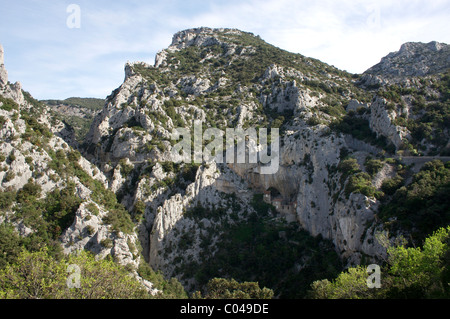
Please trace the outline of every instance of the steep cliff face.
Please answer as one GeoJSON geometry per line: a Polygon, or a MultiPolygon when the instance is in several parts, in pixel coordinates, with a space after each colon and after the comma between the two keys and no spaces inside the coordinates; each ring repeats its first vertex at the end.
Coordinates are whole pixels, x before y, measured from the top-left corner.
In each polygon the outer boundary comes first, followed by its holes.
{"type": "Polygon", "coordinates": [[[384,257],[385,249],[376,237],[384,230],[377,222],[380,188],[384,180],[396,176],[397,166],[385,158],[396,156],[396,152],[412,151],[410,130],[399,120],[413,106],[410,98],[396,100],[382,90],[367,90],[366,86],[388,88],[393,79],[408,79],[410,87],[417,75],[439,76],[448,64],[445,44],[405,44],[398,53],[391,53],[361,77],[350,75],[318,61],[277,49],[251,34],[234,29],[199,28],[181,31],[174,35],[170,46],[157,54],[154,66],[138,62],[125,65],[125,82],[108,97],[105,108],[96,118],[87,138],[89,147],[87,151],[112,179],[114,189],[124,193],[123,203],[131,210],[138,201],[145,204],[144,220],[139,227],[145,256],[152,266],[171,275],[180,275],[180,266],[190,258],[195,260],[203,253],[197,239],[191,239],[187,252],[179,248],[188,232],[197,238],[215,224],[206,216],[201,224],[195,224],[186,212],[197,206],[207,209],[228,208],[219,198],[229,192],[242,195],[234,181],[239,176],[247,185],[245,189],[246,197],[239,196],[238,220],[245,220],[251,196],[273,188],[278,192],[285,208],[278,211],[287,220],[297,222],[313,236],[319,235],[332,241],[340,255],[350,264],[359,263],[362,255],[375,259],[384,257]],[[199,168],[195,176],[180,186],[177,182],[180,170],[189,170],[188,166],[181,164],[174,169],[162,169],[158,163],[169,163],[180,159],[170,151],[176,142],[171,139],[172,130],[177,127],[192,128],[196,121],[203,122],[203,127],[226,128],[281,127],[279,167],[274,174],[261,174],[260,163],[230,164],[199,168]],[[356,160],[355,178],[347,175],[340,165],[349,157],[356,160]],[[367,164],[371,158],[377,159],[380,165],[375,172],[367,164]],[[127,164],[132,172],[128,177],[117,173],[127,164]],[[406,65],[411,59],[419,62],[406,65]],[[189,258],[180,257],[186,253],[189,258]]]}
{"type": "MultiPolygon", "coordinates": [[[[111,178],[114,189],[123,194],[123,202],[131,211],[137,202],[145,204],[144,217],[139,227],[144,254],[152,266],[173,275],[183,253],[175,247],[186,230],[198,235],[208,230],[201,225],[195,225],[184,213],[194,207],[193,202],[205,208],[227,207],[212,191],[222,195],[239,189],[231,177],[234,173],[247,183],[247,199],[238,197],[241,202],[238,216],[245,219],[243,212],[252,210],[248,204],[252,195],[273,188],[279,191],[285,202],[298,202],[295,212],[283,216],[297,222],[314,236],[320,235],[333,241],[341,255],[357,263],[361,254],[377,257],[383,255],[383,249],[374,239],[374,229],[368,231],[366,226],[373,222],[378,204],[376,198],[356,192],[345,197],[346,181],[337,169],[344,151],[356,158],[363,172],[366,157],[375,157],[383,149],[334,129],[332,123],[338,122],[350,110],[365,109],[363,117],[374,131],[380,133],[396,146],[400,145],[402,134],[396,130],[389,115],[383,113],[385,103],[379,100],[372,100],[371,94],[354,85],[355,77],[315,60],[288,53],[273,47],[251,34],[232,29],[218,29],[198,28],[175,33],[171,46],[157,54],[154,66],[137,62],[125,65],[125,82],[109,96],[103,110],[96,118],[88,135],[86,156],[103,167],[103,171],[111,178]],[[188,165],[180,164],[174,169],[162,169],[159,163],[168,163],[176,160],[171,150],[175,143],[170,139],[174,127],[192,127],[195,121],[202,121],[205,127],[227,128],[282,127],[279,170],[274,174],[258,174],[260,164],[237,164],[219,165],[210,175],[209,185],[204,175],[212,168],[199,167],[196,177],[178,184],[179,170],[188,169],[188,165]],[[127,166],[130,170],[128,176],[118,173],[127,166]]],[[[188,255],[195,259],[202,251],[194,243],[188,255]]],[[[379,177],[370,177],[370,183],[380,185],[379,177]]]]}

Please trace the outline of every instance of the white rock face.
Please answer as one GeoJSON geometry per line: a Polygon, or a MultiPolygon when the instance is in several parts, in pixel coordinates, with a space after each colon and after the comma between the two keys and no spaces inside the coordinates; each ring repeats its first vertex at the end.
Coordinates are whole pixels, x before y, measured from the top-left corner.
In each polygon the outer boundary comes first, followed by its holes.
{"type": "Polygon", "coordinates": [[[188,233],[194,235],[195,240],[187,249],[182,252],[183,256],[189,256],[189,258],[200,261],[202,249],[199,246],[200,243],[198,239],[201,232],[213,227],[215,222],[213,220],[203,219],[200,226],[194,219],[184,217],[185,212],[192,207],[199,205],[207,209],[225,207],[228,211],[230,208],[226,206],[227,201],[224,198],[224,193],[235,193],[243,209],[252,210],[248,205],[252,196],[252,192],[248,191],[248,186],[235,174],[226,167],[219,167],[213,162],[199,168],[194,182],[187,187],[185,195],[177,194],[165,200],[157,209],[149,239],[149,257],[150,265],[156,269],[162,269],[167,276],[172,275],[177,265],[174,259],[180,256],[181,251],[173,251],[168,255],[164,253],[172,244],[176,247],[178,242],[183,234],[188,233]]]}
{"type": "MultiPolygon", "coordinates": [[[[382,58],[380,62],[369,69],[364,73],[375,76],[379,76],[392,82],[401,82],[405,77],[422,76],[444,72],[450,65],[450,45],[433,41],[429,43],[409,42],[403,44],[399,51],[393,52],[382,58]]],[[[365,79],[370,79],[370,77],[365,79]]]]}
{"type": "Polygon", "coordinates": [[[180,49],[185,48],[192,45],[201,46],[206,46],[220,43],[216,37],[214,29],[216,32],[220,30],[224,31],[224,29],[220,29],[200,28],[195,29],[190,29],[178,32],[173,36],[172,43],[169,49],[180,49]]]}
{"type": "Polygon", "coordinates": [[[388,140],[394,144],[398,150],[403,144],[403,139],[408,138],[408,133],[404,127],[397,126],[392,123],[396,116],[396,112],[389,112],[386,106],[386,101],[381,98],[377,98],[370,106],[370,119],[369,123],[371,129],[379,135],[385,136],[388,140]]]}
{"type": "MultiPolygon", "coordinates": [[[[261,192],[270,188],[276,188],[286,202],[297,202],[297,208],[294,216],[287,215],[293,218],[306,230],[313,236],[319,235],[331,240],[342,257],[348,258],[349,264],[358,263],[362,253],[377,258],[384,256],[387,251],[375,240],[373,231],[367,231],[367,224],[374,220],[378,207],[378,202],[360,194],[350,194],[349,198],[345,198],[339,180],[341,175],[337,173],[331,173],[331,168],[339,165],[341,148],[353,149],[357,147],[358,151],[352,155],[357,157],[362,168],[366,156],[373,154],[378,150],[362,142],[356,143],[351,139],[331,135],[324,137],[325,128],[314,130],[306,127],[297,135],[292,135],[284,139],[281,154],[280,166],[277,173],[264,175],[257,173],[256,165],[229,164],[230,168],[249,182],[254,190],[261,192]]],[[[378,186],[383,178],[391,175],[388,167],[383,176],[379,176],[375,179],[378,186]]]]}
{"type": "MultiPolygon", "coordinates": [[[[350,137],[334,133],[324,124],[310,126],[307,121],[316,116],[324,104],[323,100],[327,95],[303,83],[303,81],[322,81],[331,88],[335,85],[332,74],[320,79],[309,73],[274,65],[268,67],[257,83],[253,85],[252,90],[262,89],[252,102],[242,102],[236,108],[236,121],[232,124],[241,128],[248,119],[252,119],[261,105],[279,113],[292,112],[293,116],[292,124],[283,138],[279,171],[275,174],[258,175],[259,165],[229,165],[230,169],[251,186],[251,190],[238,189],[239,183],[221,170],[217,174],[212,167],[204,168],[197,174],[195,182],[186,188],[186,193],[169,194],[161,187],[148,193],[147,188],[155,188],[161,180],[174,177],[164,172],[159,164],[155,165],[149,177],[138,181],[135,192],[127,197],[126,202],[131,208],[138,199],[146,203],[145,219],[139,226],[139,237],[145,252],[144,256],[154,268],[163,270],[166,275],[174,274],[176,253],[169,247],[176,246],[181,234],[188,230],[197,236],[201,230],[192,220],[184,216],[187,209],[197,202],[206,207],[211,203],[221,206],[220,194],[238,193],[242,191],[261,192],[271,187],[276,188],[287,201],[297,201],[297,208],[294,216],[290,216],[314,236],[321,235],[334,243],[338,252],[356,264],[363,253],[373,257],[380,257],[386,252],[374,239],[375,230],[368,231],[366,225],[374,220],[378,202],[359,194],[352,194],[346,199],[343,192],[345,186],[339,183],[340,174],[335,172],[340,160],[341,149],[347,149],[357,158],[363,169],[365,157],[376,155],[381,149],[350,137]]],[[[152,142],[145,134],[139,135],[129,127],[122,126],[130,120],[138,122],[147,134],[155,134],[170,139],[170,130],[175,126],[173,117],[168,117],[163,127],[148,113],[167,116],[165,102],[181,101],[180,95],[187,95],[182,105],[178,105],[174,108],[184,119],[188,118],[206,122],[208,117],[204,109],[189,103],[227,85],[232,80],[224,73],[215,84],[202,74],[189,74],[179,77],[165,87],[160,87],[158,81],[151,83],[132,70],[134,64],[130,63],[125,68],[125,81],[109,98],[106,107],[97,117],[88,136],[89,143],[101,145],[95,149],[102,155],[96,157],[103,161],[127,158],[133,162],[151,160],[163,162],[174,160],[168,153],[154,150],[141,154],[141,148],[152,142]]],[[[237,49],[228,43],[221,42],[214,29],[201,28],[186,30],[175,34],[170,47],[158,53],[153,67],[148,66],[150,71],[158,69],[163,73],[178,65],[171,65],[167,58],[170,53],[191,46],[221,45],[235,59],[237,49]]],[[[408,133],[393,125],[394,116],[387,111],[385,102],[381,99],[376,99],[370,103],[364,103],[348,98],[347,111],[365,108],[372,131],[384,136],[398,148],[408,133]]],[[[117,167],[111,171],[111,187],[115,192],[128,182],[117,167]]],[[[200,254],[197,242],[184,253],[194,259],[200,254]]],[[[249,88],[238,85],[233,90],[240,94],[248,94],[249,88]]],[[[378,188],[381,184],[382,177],[375,177],[373,182],[378,188]]],[[[201,63],[206,63],[212,56],[206,54],[201,63]]],[[[166,147],[170,148],[170,144],[164,140],[166,147]]],[[[233,32],[224,29],[217,32],[233,32]]],[[[206,219],[205,224],[212,222],[206,219]]]]}

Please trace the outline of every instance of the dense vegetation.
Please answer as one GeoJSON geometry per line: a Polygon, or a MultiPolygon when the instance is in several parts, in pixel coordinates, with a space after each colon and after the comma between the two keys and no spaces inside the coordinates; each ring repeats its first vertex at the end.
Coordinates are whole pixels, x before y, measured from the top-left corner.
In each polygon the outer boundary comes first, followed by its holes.
{"type": "MultiPolygon", "coordinates": [[[[195,277],[201,287],[205,285],[215,277],[233,279],[239,282],[256,281],[262,286],[273,290],[276,297],[285,298],[304,298],[309,285],[315,280],[325,278],[333,278],[342,268],[338,257],[331,243],[320,238],[314,238],[294,224],[289,224],[282,220],[273,219],[270,205],[264,203],[261,196],[256,195],[252,203],[257,213],[250,216],[247,221],[226,228],[219,242],[214,245],[217,249],[213,256],[206,256],[201,264],[194,263],[185,265],[186,276],[195,277]]],[[[210,216],[214,213],[202,210],[203,214],[210,216]]]]}
{"type": "Polygon", "coordinates": [[[387,199],[380,209],[380,216],[392,231],[404,230],[408,231],[416,242],[421,241],[428,235],[440,227],[445,227],[450,224],[450,204],[448,198],[450,191],[450,162],[443,163],[437,159],[424,165],[419,173],[414,176],[411,183],[403,187],[398,177],[392,181],[387,181],[392,188],[392,183],[397,185],[389,190],[393,194],[391,200],[387,199]]]}
{"type": "Polygon", "coordinates": [[[230,280],[222,278],[212,278],[208,283],[206,287],[206,294],[202,296],[201,292],[197,291],[193,296],[194,299],[269,299],[273,298],[273,290],[266,288],[260,288],[258,282],[246,282],[240,283],[233,279],[230,280]]]}
{"type": "MultiPolygon", "coordinates": [[[[381,265],[381,272],[382,284],[381,288],[369,288],[367,282],[369,275],[364,265],[350,268],[340,274],[333,280],[318,280],[313,283],[309,298],[355,298],[359,299],[374,298],[450,298],[450,292],[448,284],[450,277],[450,213],[448,197],[450,189],[450,162],[444,163],[438,160],[434,160],[425,164],[417,174],[413,175],[410,183],[404,186],[404,172],[384,181],[382,187],[384,194],[379,211],[379,216],[386,230],[393,235],[400,236],[400,244],[396,246],[387,243],[388,258],[381,265]],[[402,238],[401,234],[408,234],[407,238],[402,238]]],[[[342,161],[339,168],[345,176],[355,177],[359,170],[359,166],[354,159],[350,158],[342,161]]],[[[372,169],[380,166],[371,159],[366,162],[372,169]]]]}
{"type": "Polygon", "coordinates": [[[328,299],[392,299],[442,298],[450,298],[450,288],[448,284],[450,280],[450,227],[440,229],[427,237],[422,247],[406,247],[402,245],[388,247],[388,260],[381,268],[380,286],[371,288],[369,274],[366,267],[360,266],[349,268],[332,281],[326,280],[317,281],[312,284],[309,298],[328,299]]]}
{"type": "Polygon", "coordinates": [[[331,129],[339,133],[348,134],[352,136],[357,139],[364,141],[368,143],[379,147],[391,153],[395,153],[395,146],[387,142],[387,139],[383,136],[378,136],[370,129],[369,122],[364,116],[364,113],[368,110],[362,109],[358,112],[350,111],[341,117],[337,117],[330,125],[331,129]]]}

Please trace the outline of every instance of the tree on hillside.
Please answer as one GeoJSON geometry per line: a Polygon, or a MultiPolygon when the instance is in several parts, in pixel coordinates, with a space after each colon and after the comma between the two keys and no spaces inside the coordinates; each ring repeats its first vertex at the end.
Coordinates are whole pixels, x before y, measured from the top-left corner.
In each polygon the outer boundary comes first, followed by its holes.
{"type": "Polygon", "coordinates": [[[388,248],[388,257],[387,264],[382,267],[382,284],[380,288],[369,288],[366,282],[368,275],[365,268],[360,266],[351,268],[341,274],[333,281],[326,280],[316,281],[311,285],[310,297],[316,299],[359,299],[382,298],[450,298],[450,225],[446,228],[441,228],[430,236],[426,238],[423,247],[406,247],[402,245],[388,248]]]}
{"type": "Polygon", "coordinates": [[[50,255],[47,247],[38,251],[30,252],[24,249],[19,255],[14,263],[8,265],[0,271],[0,298],[37,299],[122,299],[145,298],[149,296],[147,292],[139,282],[122,266],[109,259],[96,260],[93,254],[85,251],[57,260],[50,255]]]}
{"type": "Polygon", "coordinates": [[[266,288],[260,288],[258,282],[246,282],[240,283],[233,279],[213,278],[208,282],[206,290],[207,290],[206,294],[202,297],[200,292],[196,292],[194,295],[194,298],[215,299],[269,299],[273,298],[273,290],[266,288]]]}

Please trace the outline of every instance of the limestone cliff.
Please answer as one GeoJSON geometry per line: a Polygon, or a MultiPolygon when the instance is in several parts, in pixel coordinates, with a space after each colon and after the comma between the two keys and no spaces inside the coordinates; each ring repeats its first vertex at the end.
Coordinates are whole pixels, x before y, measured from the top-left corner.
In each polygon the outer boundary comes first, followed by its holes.
{"type": "MultiPolygon", "coordinates": [[[[181,31],[174,35],[170,46],[157,54],[154,66],[138,62],[125,65],[125,82],[108,97],[105,107],[95,121],[88,136],[89,147],[86,153],[101,165],[105,162],[116,189],[126,192],[123,202],[131,209],[139,201],[146,203],[145,220],[140,227],[140,238],[150,264],[168,274],[176,274],[174,261],[182,252],[173,248],[188,228],[196,239],[206,229],[201,225],[194,225],[185,214],[192,206],[192,200],[208,208],[205,197],[217,207],[222,206],[220,198],[211,193],[210,183],[218,180],[227,181],[227,189],[236,192],[237,186],[227,179],[223,166],[210,174],[210,181],[203,175],[211,169],[200,168],[194,180],[180,188],[168,182],[177,178],[178,171],[166,172],[153,164],[151,175],[146,174],[148,163],[173,162],[171,131],[176,127],[183,126],[192,127],[194,121],[202,121],[206,127],[243,127],[281,125],[282,129],[279,170],[274,174],[259,174],[260,164],[228,164],[228,168],[247,183],[251,194],[261,193],[270,188],[277,190],[285,203],[296,202],[295,212],[281,214],[287,219],[296,221],[313,236],[320,235],[331,240],[339,253],[351,263],[359,263],[362,254],[376,259],[384,257],[385,249],[375,238],[384,230],[377,224],[376,216],[379,202],[374,195],[358,191],[348,193],[352,183],[337,167],[347,157],[356,158],[360,171],[366,172],[365,162],[369,158],[381,158],[382,167],[378,174],[364,175],[375,191],[379,192],[382,181],[395,175],[395,165],[382,161],[385,156],[396,156],[395,152],[403,150],[411,135],[407,127],[399,125],[398,119],[403,113],[391,107],[391,100],[382,95],[373,97],[374,92],[363,88],[369,84],[369,76],[387,80],[375,81],[377,85],[388,83],[392,76],[401,77],[440,73],[446,64],[446,44],[431,45],[405,44],[398,54],[391,54],[359,78],[333,68],[316,60],[287,53],[272,47],[251,34],[234,29],[197,28],[181,31]],[[113,170],[114,165],[121,169],[120,159],[128,159],[136,177],[117,175],[118,169],[113,170]],[[365,124],[366,136],[359,134],[359,127],[350,132],[342,123],[346,120],[365,124]],[[418,58],[424,54],[429,59],[413,66],[416,70],[408,69],[405,62],[408,57],[418,58]],[[439,65],[428,62],[434,58],[440,61],[439,65]]],[[[193,246],[183,252],[195,259],[202,251],[194,242],[193,246]]],[[[213,188],[214,192],[224,193],[225,189],[213,188]]]]}
{"type": "MultiPolygon", "coordinates": [[[[220,197],[211,195],[203,167],[189,185],[181,188],[171,182],[179,172],[165,172],[152,163],[173,161],[171,130],[181,124],[189,126],[196,120],[223,128],[236,126],[241,127],[265,123],[269,125],[278,119],[285,130],[282,139],[280,168],[276,174],[263,175],[255,173],[255,165],[229,165],[233,172],[245,180],[251,187],[245,192],[260,193],[271,187],[276,188],[287,201],[297,201],[298,205],[295,213],[285,218],[296,221],[314,236],[321,235],[332,240],[340,253],[356,262],[361,252],[375,257],[382,254],[382,248],[374,246],[366,247],[364,243],[373,239],[364,226],[374,220],[377,201],[360,194],[353,194],[347,199],[341,198],[344,186],[339,184],[339,174],[330,172],[331,168],[339,165],[341,149],[348,149],[351,154],[357,156],[362,168],[366,156],[375,156],[381,150],[368,144],[336,133],[327,126],[337,115],[331,109],[344,113],[347,105],[361,105],[352,95],[363,98],[365,93],[353,85],[351,76],[299,55],[295,56],[298,64],[278,65],[276,60],[268,60],[269,64],[251,76],[254,82],[238,81],[235,76],[245,79],[247,73],[235,71],[234,65],[244,65],[259,55],[257,50],[273,48],[252,35],[238,30],[199,28],[176,33],[169,48],[158,53],[154,66],[138,63],[130,63],[125,66],[125,82],[109,96],[102,112],[96,117],[89,133],[86,155],[103,167],[112,180],[113,189],[124,193],[123,203],[131,210],[138,201],[145,203],[145,218],[139,229],[145,256],[153,267],[172,275],[176,266],[172,260],[181,254],[178,249],[167,254],[167,242],[176,242],[187,229],[198,234],[206,230],[200,225],[195,225],[183,213],[191,208],[193,200],[202,206],[208,207],[203,198],[207,198],[216,208],[222,206],[220,197]],[[125,159],[134,173],[124,176],[118,173],[125,163],[120,159],[125,159]],[[212,71],[208,65],[221,65],[218,70],[212,71]]],[[[229,190],[240,189],[227,178],[222,168],[210,173],[210,183],[216,180],[226,181],[229,190]]],[[[194,245],[190,254],[196,259],[201,250],[194,245]]],[[[375,103],[370,103],[370,97],[365,97],[369,104],[368,109],[376,111],[375,103]]],[[[225,189],[211,188],[223,194],[225,189]]],[[[241,204],[241,210],[249,205],[241,204]]],[[[374,125],[377,129],[384,124],[374,125]]]]}

